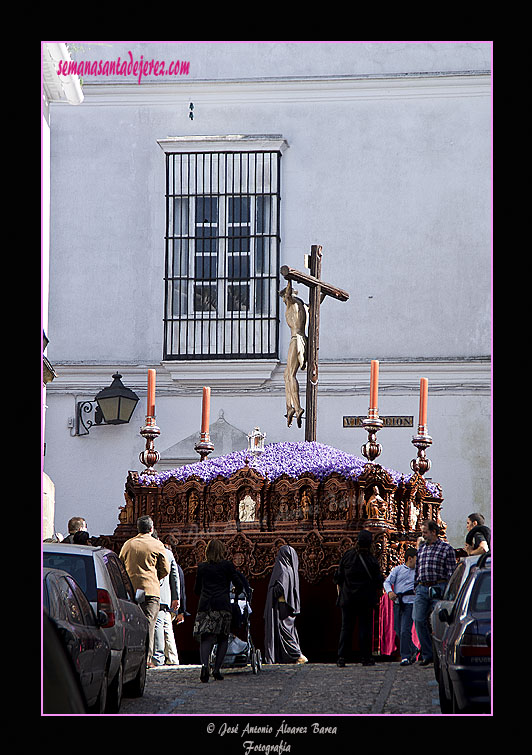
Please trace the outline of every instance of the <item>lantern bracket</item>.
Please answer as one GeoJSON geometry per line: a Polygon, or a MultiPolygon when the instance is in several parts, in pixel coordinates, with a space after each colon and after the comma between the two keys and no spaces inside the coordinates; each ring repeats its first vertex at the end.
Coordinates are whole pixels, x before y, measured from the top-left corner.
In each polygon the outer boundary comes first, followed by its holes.
{"type": "Polygon", "coordinates": [[[101,410],[96,400],[91,401],[88,400],[76,403],[76,412],[74,432],[70,431],[72,436],[81,436],[88,435],[91,427],[106,424],[101,410]]]}

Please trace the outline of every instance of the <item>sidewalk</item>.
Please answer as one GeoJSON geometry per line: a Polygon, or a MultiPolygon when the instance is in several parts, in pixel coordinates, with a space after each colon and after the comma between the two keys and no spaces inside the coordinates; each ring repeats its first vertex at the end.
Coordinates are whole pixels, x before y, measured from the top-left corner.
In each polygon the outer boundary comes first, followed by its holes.
{"type": "Polygon", "coordinates": [[[401,668],[398,662],[384,662],[370,667],[354,664],[339,669],[335,664],[264,665],[260,673],[253,674],[250,665],[242,669],[223,669],[224,681],[215,681],[211,678],[207,684],[201,683],[199,678],[200,666],[193,665],[149,669],[144,696],[138,699],[123,698],[120,714],[139,714],[225,716],[252,715],[261,714],[267,716],[285,715],[301,716],[314,714],[330,716],[361,715],[398,715],[441,714],[433,666],[421,667],[417,664],[401,668]]]}

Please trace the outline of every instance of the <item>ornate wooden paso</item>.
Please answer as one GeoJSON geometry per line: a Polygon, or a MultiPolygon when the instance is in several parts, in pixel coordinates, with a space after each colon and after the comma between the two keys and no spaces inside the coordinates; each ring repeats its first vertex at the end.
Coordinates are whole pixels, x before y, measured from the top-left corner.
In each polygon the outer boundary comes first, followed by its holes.
{"type": "MultiPolygon", "coordinates": [[[[147,514],[152,517],[160,539],[172,550],[186,577],[190,611],[194,614],[196,598],[192,590],[197,564],[204,560],[207,544],[214,536],[225,543],[228,555],[254,588],[255,603],[251,629],[256,644],[261,647],[263,626],[262,612],[268,581],[279,549],[284,543],[293,546],[298,554],[303,611],[298,620],[298,632],[312,656],[333,660],[339,631],[339,612],[335,606],[336,592],[332,577],[344,552],[355,544],[360,529],[368,529],[374,534],[374,549],[384,575],[403,561],[405,548],[416,543],[423,520],[430,518],[438,521],[445,532],[445,523],[441,521],[442,490],[437,486],[430,486],[417,471],[407,479],[369,462],[355,478],[332,471],[324,476],[306,472],[294,477],[285,473],[271,480],[258,471],[250,454],[250,460],[228,477],[218,476],[208,482],[195,474],[183,479],[154,475],[139,476],[137,471],[129,471],[126,482],[124,505],[120,507],[119,523],[114,533],[96,538],[96,543],[118,551],[126,540],[137,534],[136,522],[139,516],[147,514]],[[321,628],[318,636],[314,629],[318,622],[321,628]]],[[[180,649],[193,660],[198,649],[190,636],[181,632],[180,649]]],[[[382,616],[375,612],[374,652],[380,650],[382,616]]]]}
{"type": "Polygon", "coordinates": [[[237,566],[248,578],[263,577],[271,571],[279,546],[288,542],[298,552],[301,576],[311,584],[332,575],[343,553],[355,543],[359,531],[364,528],[372,531],[382,570],[386,573],[403,559],[404,549],[417,540],[422,520],[429,518],[438,521],[445,531],[440,512],[443,499],[439,487],[430,492],[427,483],[421,475],[414,473],[407,481],[403,476],[397,485],[389,472],[378,464],[368,464],[357,478],[345,477],[335,471],[321,480],[309,472],[294,478],[284,474],[271,482],[248,463],[229,477],[218,476],[208,483],[194,475],[182,481],[172,477],[160,484],[142,482],[137,471],[129,471],[125,488],[125,505],[120,508],[120,521],[113,535],[100,537],[100,543],[116,550],[129,538],[137,534],[136,520],[145,513],[152,517],[160,539],[170,545],[185,573],[193,571],[204,556],[204,550],[209,540],[215,537],[224,541],[237,566]]]}

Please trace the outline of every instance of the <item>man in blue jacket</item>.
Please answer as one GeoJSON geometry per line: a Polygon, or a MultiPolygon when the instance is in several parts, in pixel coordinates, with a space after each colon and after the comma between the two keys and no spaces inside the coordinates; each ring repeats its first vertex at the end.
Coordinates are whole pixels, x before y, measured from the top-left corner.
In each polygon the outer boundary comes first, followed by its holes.
{"type": "Polygon", "coordinates": [[[408,547],[405,551],[405,562],[393,568],[385,581],[383,586],[385,591],[394,604],[394,628],[399,640],[399,647],[401,658],[400,666],[407,666],[414,662],[420,649],[414,643],[412,639],[414,592],[414,582],[417,551],[414,547],[408,547]]]}

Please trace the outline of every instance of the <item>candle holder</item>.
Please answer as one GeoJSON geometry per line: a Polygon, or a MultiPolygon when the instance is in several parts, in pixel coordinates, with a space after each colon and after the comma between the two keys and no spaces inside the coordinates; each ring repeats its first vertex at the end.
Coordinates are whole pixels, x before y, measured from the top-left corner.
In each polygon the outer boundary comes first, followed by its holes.
{"type": "Polygon", "coordinates": [[[422,476],[431,468],[431,462],[426,455],[425,451],[432,443],[432,438],[428,434],[426,425],[418,425],[418,434],[412,438],[412,444],[417,447],[418,450],[416,459],[411,460],[410,465],[412,470],[422,476]]]}
{"type": "Polygon", "coordinates": [[[204,461],[207,456],[214,450],[214,445],[212,442],[208,431],[204,432],[200,432],[200,441],[194,446],[195,450],[200,456],[200,461],[204,461]]]}
{"type": "Polygon", "coordinates": [[[362,424],[368,433],[368,442],[361,447],[362,454],[368,459],[369,463],[373,463],[376,458],[382,453],[382,446],[376,441],[376,433],[383,427],[383,423],[378,414],[378,408],[368,408],[368,417],[362,420],[362,424]]]}
{"type": "Polygon", "coordinates": [[[145,422],[145,426],[140,429],[140,434],[146,439],[146,449],[139,454],[139,460],[148,468],[142,473],[152,475],[156,474],[156,470],[152,467],[160,460],[160,453],[154,448],[154,441],[160,434],[160,429],[155,422],[155,417],[146,416],[145,422]]]}

